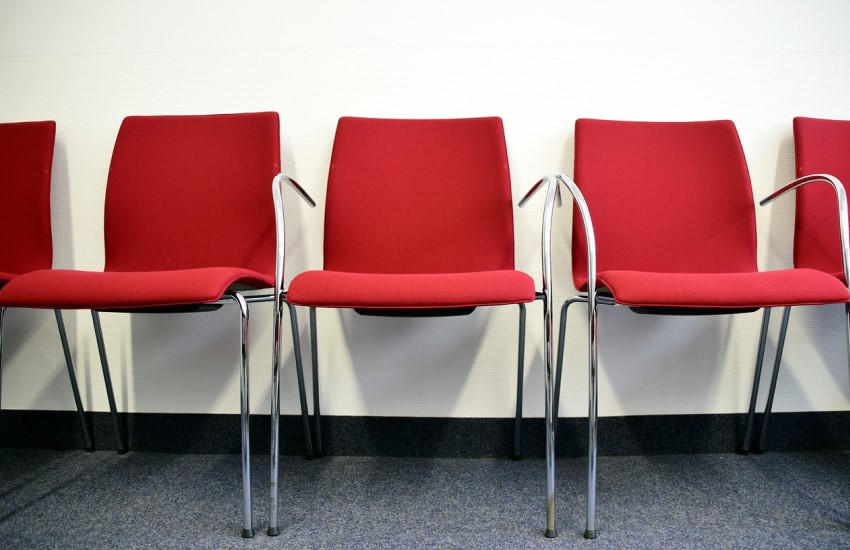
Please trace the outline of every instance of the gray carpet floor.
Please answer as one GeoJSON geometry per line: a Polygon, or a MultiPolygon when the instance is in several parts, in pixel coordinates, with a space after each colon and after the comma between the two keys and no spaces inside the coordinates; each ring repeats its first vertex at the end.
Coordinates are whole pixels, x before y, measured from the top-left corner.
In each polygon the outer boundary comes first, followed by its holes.
{"type": "Polygon", "coordinates": [[[255,456],[252,462],[256,537],[242,540],[239,457],[235,455],[183,455],[0,449],[0,548],[234,548],[248,550],[271,548],[755,548],[850,548],[850,452],[776,453],[746,456],[726,454],[707,455],[602,457],[599,466],[598,539],[591,541],[582,539],[585,498],[585,460],[559,459],[557,465],[557,539],[544,538],[544,463],[540,460],[376,458],[361,457],[331,457],[310,461],[291,456],[282,459],[281,535],[267,537],[268,456],[255,456]]]}

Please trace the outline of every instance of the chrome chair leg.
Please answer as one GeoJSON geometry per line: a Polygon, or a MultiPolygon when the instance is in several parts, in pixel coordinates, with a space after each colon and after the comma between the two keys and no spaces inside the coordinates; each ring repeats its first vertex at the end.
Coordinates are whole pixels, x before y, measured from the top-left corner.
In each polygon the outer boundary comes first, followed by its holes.
{"type": "Polygon", "coordinates": [[[315,437],[314,456],[318,458],[323,456],[320,403],[319,394],[318,346],[317,345],[317,330],[316,307],[310,307],[310,323],[311,343],[312,365],[313,387],[314,419],[314,431],[315,437]]]}
{"type": "Polygon", "coordinates": [[[559,415],[559,408],[561,384],[564,359],[565,340],[567,321],[568,308],[573,304],[579,302],[587,302],[586,298],[582,296],[576,296],[565,301],[561,309],[559,331],[559,340],[558,344],[555,388],[554,403],[554,414],[556,437],[557,435],[557,426],[559,415]]]}
{"type": "Polygon", "coordinates": [[[597,297],[594,292],[588,299],[589,381],[589,419],[588,423],[589,435],[588,458],[588,484],[586,529],[583,537],[590,539],[596,538],[595,518],[596,498],[597,466],[598,405],[598,353],[597,330],[597,297]]]}
{"type": "Polygon", "coordinates": [[[115,401],[113,387],[109,370],[102,330],[98,312],[95,310],[91,310],[92,317],[101,364],[107,395],[109,406],[114,428],[117,447],[117,453],[122,454],[127,452],[127,446],[123,435],[115,401]]]}
{"type": "Polygon", "coordinates": [[[2,410],[2,361],[3,339],[3,332],[4,320],[6,308],[4,307],[0,307],[0,410],[2,410]]]}
{"type": "Polygon", "coordinates": [[[243,500],[243,525],[242,536],[247,539],[254,536],[252,517],[250,434],[249,378],[248,332],[249,322],[249,309],[244,297],[238,293],[233,293],[231,297],[239,306],[241,320],[240,341],[240,404],[241,426],[242,474],[243,500]]]}
{"type": "MultiPolygon", "coordinates": [[[[277,536],[279,532],[278,510],[279,506],[279,428],[280,363],[281,343],[280,335],[283,303],[276,307],[274,325],[275,335],[272,380],[271,441],[271,462],[269,512],[269,526],[267,532],[268,536],[277,536]]],[[[312,439],[306,402],[306,396],[297,313],[295,306],[287,304],[289,312],[300,400],[302,424],[304,434],[306,458],[310,459],[313,455],[312,439]]]]}
{"type": "Polygon", "coordinates": [[[554,401],[554,377],[552,361],[553,349],[552,333],[553,325],[551,308],[552,304],[551,295],[547,295],[544,301],[543,309],[544,317],[544,374],[545,380],[544,384],[545,392],[544,397],[545,419],[545,453],[546,475],[546,525],[545,536],[549,538],[557,538],[557,531],[555,525],[555,464],[554,447],[555,439],[553,411],[554,401]]]}
{"type": "Polygon", "coordinates": [[[304,431],[306,458],[313,458],[313,446],[307,406],[305,384],[299,330],[297,316],[297,312],[295,306],[288,304],[290,318],[296,368],[297,380],[300,399],[303,431],[304,431]]]}
{"type": "Polygon", "coordinates": [[[761,327],[754,378],[744,434],[741,447],[742,453],[747,454],[749,451],[754,421],[756,404],[763,363],[766,342],[771,310],[771,308],[764,308],[763,317],[761,327]]]}
{"type": "Polygon", "coordinates": [[[283,296],[281,295],[279,300],[275,298],[273,306],[273,344],[270,425],[271,434],[270,447],[270,487],[269,510],[269,524],[266,535],[275,536],[279,535],[278,521],[278,509],[279,439],[280,403],[280,364],[282,320],[283,296]]]}
{"type": "Polygon", "coordinates": [[[757,451],[762,452],[765,447],[767,433],[776,387],[787,331],[791,308],[790,306],[786,306],[783,311],[783,316],[781,322],[781,326],[774,365],[768,397],[763,418],[760,436],[757,451]]]}
{"type": "Polygon", "coordinates": [[[520,311],[519,318],[519,335],[518,356],[517,379],[517,390],[515,419],[514,450],[512,457],[513,460],[521,460],[521,442],[523,411],[523,393],[524,371],[525,342],[526,324],[526,309],[525,304],[519,304],[520,311]]]}
{"type": "Polygon", "coordinates": [[[57,309],[54,312],[56,320],[71,385],[74,400],[84,439],[86,451],[90,452],[94,451],[94,445],[92,436],[82,403],[75,373],[75,368],[73,363],[63,317],[61,311],[57,309]]]}

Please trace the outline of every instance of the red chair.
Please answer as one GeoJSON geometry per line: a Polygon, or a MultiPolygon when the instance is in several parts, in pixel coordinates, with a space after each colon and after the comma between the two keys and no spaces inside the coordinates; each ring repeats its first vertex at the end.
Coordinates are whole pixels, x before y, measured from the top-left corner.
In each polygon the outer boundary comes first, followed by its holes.
{"type": "MultiPolygon", "coordinates": [[[[565,302],[562,309],[561,339],[563,343],[567,308],[574,302],[589,303],[589,414],[588,495],[585,537],[595,538],[597,443],[597,348],[596,305],[622,305],[643,314],[700,315],[751,312],[761,308],[849,302],[848,288],[833,276],[813,269],[792,269],[768,272],[758,272],[754,207],[748,170],[736,129],[731,121],[689,122],[625,122],[582,119],[576,122],[575,149],[575,181],[587,204],[577,206],[573,221],[572,267],[574,285],[581,294],[565,302]],[[584,229],[590,226],[586,213],[593,217],[591,232],[584,229]]],[[[568,177],[549,177],[552,186],[568,177]]],[[[551,220],[552,200],[545,218],[551,220]]]]}
{"type": "MultiPolygon", "coordinates": [[[[850,180],[850,121],[799,117],[794,119],[794,129],[797,179],[761,202],[765,204],[796,188],[796,215],[794,241],[794,267],[815,269],[831,274],[845,285],[849,283],[848,266],[850,259],[848,252],[848,212],[845,187],[850,180]]],[[[765,448],[769,422],[791,308],[784,309],[768,397],[765,408],[757,450],[762,452],[765,448]]],[[[760,360],[754,381],[743,448],[749,450],[761,369],[760,360]]],[[[850,349],[850,305],[845,305],[845,329],[850,349]]]]}
{"type": "MultiPolygon", "coordinates": [[[[500,118],[437,120],[392,120],[343,117],[337,127],[328,180],[324,238],[324,269],[299,274],[292,280],[286,297],[290,305],[310,307],[313,360],[316,452],[321,453],[317,376],[316,308],[352,308],[361,314],[419,316],[463,315],[480,306],[519,305],[523,323],[524,304],[536,299],[533,279],[514,268],[514,234],[510,181],[503,127],[500,118]]],[[[269,534],[277,534],[277,490],[271,492],[269,534]]],[[[520,382],[523,354],[520,348],[519,360],[520,382]]]]}
{"type": "MultiPolygon", "coordinates": [[[[31,271],[51,268],[53,255],[50,208],[50,189],[56,125],[53,121],[0,124],[0,288],[18,275],[31,271]]],[[[86,450],[93,451],[94,447],[90,429],[81,400],[61,311],[57,309],[54,314],[57,323],[86,450]]],[[[2,359],[2,335],[5,307],[0,306],[0,359],[2,359]]]]}
{"type": "MultiPolygon", "coordinates": [[[[126,448],[118,421],[98,312],[203,312],[217,309],[231,303],[239,313],[243,508],[243,537],[253,536],[251,505],[248,380],[248,303],[274,300],[280,293],[283,264],[283,235],[282,212],[275,210],[269,187],[278,195],[280,158],[278,114],[270,112],[231,115],[126,117],[118,133],[108,177],[105,210],[105,266],[104,271],[40,270],[15,278],[0,291],[0,306],[91,310],[119,448],[126,448]],[[275,288],[274,293],[243,296],[242,290],[275,288]]],[[[275,309],[275,368],[279,359],[279,316],[283,300],[278,298],[275,309]]]]}

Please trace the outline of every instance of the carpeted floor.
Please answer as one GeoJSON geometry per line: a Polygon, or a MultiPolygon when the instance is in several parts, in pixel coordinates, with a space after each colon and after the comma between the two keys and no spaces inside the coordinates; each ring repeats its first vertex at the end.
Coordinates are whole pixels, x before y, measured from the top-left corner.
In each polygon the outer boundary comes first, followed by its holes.
{"type": "Polygon", "coordinates": [[[744,456],[725,454],[705,455],[602,457],[599,466],[598,539],[583,540],[585,496],[585,460],[565,458],[557,462],[557,539],[544,538],[544,465],[541,460],[439,459],[336,457],[309,461],[291,456],[282,459],[281,536],[267,537],[268,456],[256,456],[252,462],[256,537],[242,540],[239,459],[238,455],[170,455],[162,454],[0,449],[0,548],[38,548],[489,548],[850,548],[850,452],[785,453],[744,456]]]}

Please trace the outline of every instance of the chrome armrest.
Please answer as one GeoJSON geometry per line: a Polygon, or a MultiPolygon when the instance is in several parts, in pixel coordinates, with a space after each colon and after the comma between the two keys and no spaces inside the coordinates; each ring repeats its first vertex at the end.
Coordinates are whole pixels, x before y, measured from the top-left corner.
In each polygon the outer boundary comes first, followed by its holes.
{"type": "Polygon", "coordinates": [[[835,177],[827,174],[814,174],[801,177],[791,182],[760,201],[759,205],[764,206],[783,195],[804,185],[812,183],[826,183],[830,185],[835,193],[837,200],[840,238],[842,251],[843,270],[846,282],[850,288],[850,236],[848,236],[848,212],[847,195],[842,182],[835,177]]]}
{"type": "Polygon", "coordinates": [[[544,294],[551,308],[551,240],[552,222],[555,203],[561,204],[560,187],[557,183],[562,183],[570,193],[578,209],[585,233],[587,250],[588,284],[588,295],[591,299],[595,296],[596,284],[596,247],[593,227],[587,203],[577,185],[570,178],[563,174],[550,174],[538,181],[519,202],[520,207],[524,206],[537,191],[541,188],[544,183],[548,183],[548,187],[544,207],[542,239],[543,287],[544,294]]]}
{"type": "Polygon", "coordinates": [[[280,305],[280,296],[283,290],[283,285],[285,254],[285,234],[284,211],[282,197],[284,183],[288,183],[298,194],[302,198],[312,207],[316,206],[315,202],[303,188],[296,181],[281,173],[273,178],[272,191],[275,213],[276,245],[275,274],[275,303],[280,305]]]}

